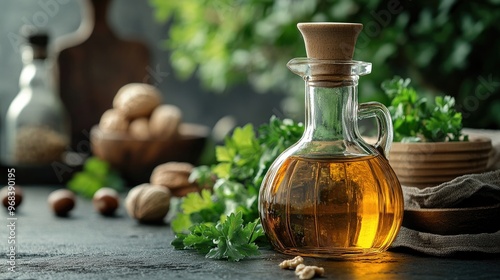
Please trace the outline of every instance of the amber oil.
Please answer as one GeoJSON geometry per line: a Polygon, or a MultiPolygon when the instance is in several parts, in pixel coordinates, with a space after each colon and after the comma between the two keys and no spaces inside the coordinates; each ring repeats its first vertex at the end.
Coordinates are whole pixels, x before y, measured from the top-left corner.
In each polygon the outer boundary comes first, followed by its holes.
{"type": "Polygon", "coordinates": [[[398,233],[402,219],[403,211],[402,194],[399,182],[387,159],[381,155],[374,155],[355,157],[313,157],[292,155],[286,159],[275,172],[266,177],[268,187],[261,193],[262,211],[261,222],[274,248],[283,253],[295,255],[344,259],[370,255],[384,251],[388,248],[398,233]]]}

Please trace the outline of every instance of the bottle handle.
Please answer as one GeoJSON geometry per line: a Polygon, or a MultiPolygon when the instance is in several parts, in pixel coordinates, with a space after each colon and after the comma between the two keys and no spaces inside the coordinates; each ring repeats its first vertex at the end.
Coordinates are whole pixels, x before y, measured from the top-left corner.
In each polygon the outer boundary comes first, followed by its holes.
{"type": "Polygon", "coordinates": [[[377,141],[374,146],[378,151],[382,150],[382,154],[387,158],[389,157],[389,153],[393,139],[393,127],[391,118],[389,110],[382,104],[378,102],[368,102],[359,104],[358,111],[358,119],[363,119],[375,117],[377,121],[378,128],[378,132],[377,141]]]}

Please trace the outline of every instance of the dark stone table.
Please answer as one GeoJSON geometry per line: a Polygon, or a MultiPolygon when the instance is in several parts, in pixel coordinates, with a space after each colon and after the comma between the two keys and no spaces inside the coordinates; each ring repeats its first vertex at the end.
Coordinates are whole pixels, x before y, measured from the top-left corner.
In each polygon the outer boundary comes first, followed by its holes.
{"type": "MultiPolygon", "coordinates": [[[[122,205],[115,217],[103,217],[95,212],[90,201],[78,197],[77,205],[68,218],[55,217],[48,207],[46,200],[48,195],[56,187],[24,186],[24,201],[15,217],[15,225],[16,255],[15,272],[8,272],[9,262],[9,217],[4,210],[1,214],[0,237],[1,258],[0,263],[0,279],[207,279],[298,279],[293,271],[281,270],[278,265],[281,261],[291,257],[268,250],[262,250],[262,256],[238,262],[232,262],[212,260],[191,251],[177,251],[170,244],[174,236],[168,225],[152,226],[139,224],[128,217],[122,205]]],[[[432,257],[399,252],[387,252],[374,259],[353,261],[340,261],[306,258],[307,263],[325,267],[325,279],[500,279],[500,257],[456,259],[432,257]]]]}

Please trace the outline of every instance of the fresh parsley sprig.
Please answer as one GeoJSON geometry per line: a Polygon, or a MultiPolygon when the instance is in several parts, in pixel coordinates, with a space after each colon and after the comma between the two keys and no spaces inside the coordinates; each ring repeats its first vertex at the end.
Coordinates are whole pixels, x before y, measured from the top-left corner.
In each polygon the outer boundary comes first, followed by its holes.
{"type": "Polygon", "coordinates": [[[455,110],[455,101],[453,97],[449,96],[436,96],[433,104],[424,97],[418,95],[416,90],[409,86],[410,79],[403,79],[397,76],[382,83],[382,88],[391,100],[390,106],[388,108],[391,113],[394,131],[394,141],[399,142],[433,142],[456,141],[468,141],[468,136],[461,133],[462,129],[462,117],[461,113],[455,110]]]}
{"type": "Polygon", "coordinates": [[[267,124],[262,125],[255,130],[251,124],[236,128],[232,134],[226,138],[223,146],[216,147],[216,156],[217,164],[210,166],[199,166],[192,172],[190,180],[197,182],[204,189],[199,193],[189,193],[181,202],[177,213],[171,224],[172,229],[176,233],[176,237],[172,243],[176,249],[191,249],[205,254],[210,258],[223,259],[237,261],[245,257],[259,254],[256,242],[265,238],[258,217],[258,194],[261,183],[265,174],[276,157],[301,137],[304,128],[302,124],[287,120],[281,120],[273,116],[267,124]]]}
{"type": "Polygon", "coordinates": [[[255,242],[257,238],[264,236],[264,233],[258,221],[256,221],[244,224],[241,211],[236,213],[231,213],[223,222],[219,222],[214,226],[204,223],[193,225],[190,229],[190,234],[179,234],[172,243],[176,249],[193,249],[205,254],[207,258],[220,259],[226,259],[230,261],[238,261],[246,257],[259,255],[260,253],[255,242]]]}

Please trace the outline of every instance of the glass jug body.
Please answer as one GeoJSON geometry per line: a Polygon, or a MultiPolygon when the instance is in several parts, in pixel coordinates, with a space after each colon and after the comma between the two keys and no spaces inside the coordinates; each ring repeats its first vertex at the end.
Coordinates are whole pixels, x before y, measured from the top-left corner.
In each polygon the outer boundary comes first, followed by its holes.
{"type": "Polygon", "coordinates": [[[370,73],[371,64],[363,62],[349,61],[330,61],[310,59],[294,59],[287,64],[291,70],[304,78],[306,85],[306,114],[305,131],[301,139],[277,158],[264,178],[259,195],[259,209],[262,225],[271,243],[276,250],[287,254],[331,258],[353,258],[374,254],[386,250],[397,235],[402,221],[403,209],[403,198],[400,184],[383,152],[388,152],[392,138],[392,127],[387,110],[383,105],[376,103],[357,104],[357,84],[359,75],[370,73]],[[358,118],[376,117],[379,124],[379,138],[375,146],[368,145],[362,138],[358,130],[358,118]]]}

